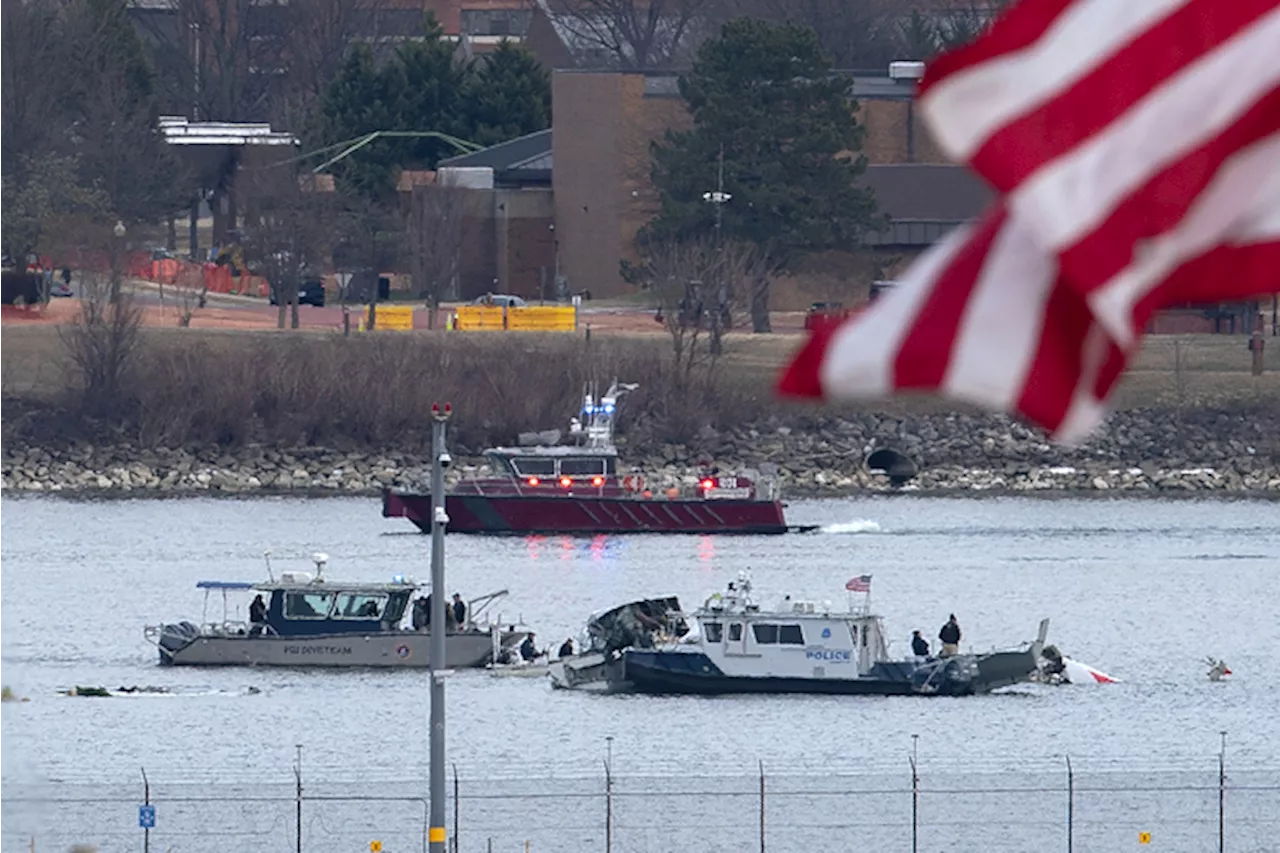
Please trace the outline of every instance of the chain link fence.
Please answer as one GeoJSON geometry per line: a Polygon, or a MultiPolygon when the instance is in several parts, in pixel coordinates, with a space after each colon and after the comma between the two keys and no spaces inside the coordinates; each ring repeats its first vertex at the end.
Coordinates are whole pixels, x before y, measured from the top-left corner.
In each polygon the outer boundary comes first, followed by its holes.
{"type": "MultiPolygon", "coordinates": [[[[761,766],[756,774],[709,774],[601,769],[598,774],[524,776],[452,772],[448,785],[449,849],[458,853],[533,853],[537,851],[598,851],[616,853],[873,850],[882,853],[981,851],[1100,853],[1129,850],[1157,853],[1274,853],[1280,846],[1280,768],[1231,767],[1209,758],[1202,766],[1136,767],[1062,760],[1060,764],[967,767],[958,764],[849,771],[761,766]]],[[[295,774],[248,772],[193,781],[151,777],[150,781],[19,784],[6,780],[1,797],[4,851],[67,851],[79,843],[102,851],[135,850],[192,853],[233,851],[359,853],[378,840],[384,853],[414,853],[427,850],[427,780],[307,777],[295,774]],[[155,827],[140,828],[139,806],[148,800],[155,808],[155,827]]]]}

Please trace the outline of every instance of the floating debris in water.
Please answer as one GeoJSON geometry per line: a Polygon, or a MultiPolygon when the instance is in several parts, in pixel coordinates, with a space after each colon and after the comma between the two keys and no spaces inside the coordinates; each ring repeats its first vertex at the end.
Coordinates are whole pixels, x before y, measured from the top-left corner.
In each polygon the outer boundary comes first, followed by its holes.
{"type": "MultiPolygon", "coordinates": [[[[59,695],[83,697],[113,697],[151,695],[158,696],[178,696],[183,694],[169,687],[157,686],[120,686],[113,691],[101,686],[84,686],[76,685],[69,689],[58,691],[59,695]]],[[[250,686],[241,691],[221,690],[197,690],[184,694],[190,696],[233,695],[257,695],[262,692],[260,688],[250,686]]]]}
{"type": "Polygon", "coordinates": [[[1208,672],[1208,677],[1210,681],[1217,682],[1222,680],[1226,676],[1232,675],[1232,671],[1227,665],[1224,660],[1216,659],[1212,657],[1208,657],[1205,662],[1210,668],[1208,672]]]}
{"type": "Polygon", "coordinates": [[[30,701],[28,697],[18,697],[9,686],[3,686],[0,690],[0,701],[7,702],[11,702],[15,701],[26,702],[30,701]]]}

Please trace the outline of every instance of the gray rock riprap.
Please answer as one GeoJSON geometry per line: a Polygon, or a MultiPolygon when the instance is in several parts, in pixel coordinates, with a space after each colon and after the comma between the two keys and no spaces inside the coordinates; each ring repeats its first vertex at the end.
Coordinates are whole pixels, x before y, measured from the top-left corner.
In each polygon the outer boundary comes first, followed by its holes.
{"type": "MultiPolygon", "coordinates": [[[[692,485],[703,462],[717,465],[725,472],[753,469],[777,476],[785,494],[793,496],[890,490],[884,476],[866,471],[864,460],[872,449],[892,446],[918,462],[921,473],[903,489],[932,492],[1231,493],[1280,496],[1280,424],[1266,417],[1200,412],[1184,417],[1160,411],[1117,412],[1089,442],[1075,448],[1052,445],[1037,431],[1003,417],[960,414],[897,416],[867,414],[842,418],[815,418],[806,424],[763,423],[724,431],[706,430],[688,445],[620,438],[620,449],[628,468],[644,471],[653,485],[692,485]]],[[[422,487],[429,477],[425,456],[403,451],[347,451],[310,447],[287,449],[251,445],[239,448],[143,448],[124,442],[108,446],[80,444],[59,448],[20,446],[8,441],[3,452],[3,488],[10,493],[56,493],[68,495],[165,496],[184,494],[377,494],[384,487],[422,487]]],[[[449,473],[449,480],[485,471],[481,461],[455,447],[458,463],[449,473]]]]}

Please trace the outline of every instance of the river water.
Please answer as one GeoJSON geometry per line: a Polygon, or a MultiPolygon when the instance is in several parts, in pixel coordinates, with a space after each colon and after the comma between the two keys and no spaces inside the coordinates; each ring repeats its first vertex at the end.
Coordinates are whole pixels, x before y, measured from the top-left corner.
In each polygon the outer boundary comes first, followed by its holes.
{"type": "MultiPolygon", "coordinates": [[[[611,845],[615,850],[754,850],[759,838],[759,773],[766,773],[769,850],[910,849],[910,752],[919,751],[921,850],[1058,850],[1066,831],[1066,758],[1077,773],[1074,850],[1125,850],[1148,830],[1161,851],[1217,849],[1218,756],[1225,731],[1230,790],[1226,834],[1232,850],[1280,851],[1280,748],[1275,651],[1280,645],[1280,503],[1141,499],[949,499],[900,497],[795,502],[789,522],[824,525],[821,532],[774,537],[448,538],[449,589],[470,597],[505,588],[504,615],[521,615],[546,645],[577,635],[587,614],[636,597],[675,593],[690,608],[745,568],[765,601],[784,594],[841,601],[850,575],[873,574],[872,606],[885,616],[894,654],[905,654],[912,628],[933,637],[949,612],[958,614],[967,648],[984,649],[1031,640],[1041,617],[1051,617],[1050,643],[1124,681],[1109,686],[1021,687],[997,695],[958,699],[823,697],[608,697],[552,690],[544,680],[460,673],[448,683],[449,759],[459,777],[461,850],[605,850],[604,762],[611,755],[615,796],[611,845]],[[1209,682],[1205,657],[1225,658],[1235,674],[1224,683],[1209,682]]],[[[303,820],[305,850],[359,850],[378,837],[387,851],[420,849],[427,758],[424,672],[160,669],[143,625],[201,616],[197,579],[260,580],[267,547],[276,570],[309,569],[312,551],[329,554],[329,578],[429,577],[429,540],[402,520],[381,518],[376,499],[112,500],[5,499],[3,509],[3,683],[28,701],[3,705],[3,850],[64,849],[79,840],[107,849],[142,849],[137,813],[144,767],[158,811],[155,850],[294,849],[296,760],[309,798],[303,820]],[[164,686],[177,695],[97,699],[59,696],[71,685],[164,686]]]]}

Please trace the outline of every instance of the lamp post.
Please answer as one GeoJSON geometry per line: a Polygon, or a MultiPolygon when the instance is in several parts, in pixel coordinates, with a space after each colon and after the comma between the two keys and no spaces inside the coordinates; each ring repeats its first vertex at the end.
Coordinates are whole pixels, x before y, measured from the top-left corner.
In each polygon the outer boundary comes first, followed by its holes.
{"type": "Polygon", "coordinates": [[[121,286],[121,247],[127,230],[122,220],[118,219],[112,230],[113,237],[112,246],[112,275],[110,295],[110,302],[116,305],[119,301],[121,286]]]}
{"type": "Polygon", "coordinates": [[[444,468],[452,463],[445,444],[446,423],[451,415],[451,405],[446,402],[442,410],[438,403],[432,403],[432,519],[430,669],[431,686],[430,699],[430,759],[429,776],[430,810],[429,837],[430,853],[446,853],[445,806],[445,678],[447,674],[446,660],[444,536],[448,520],[445,509],[444,468]]]}

